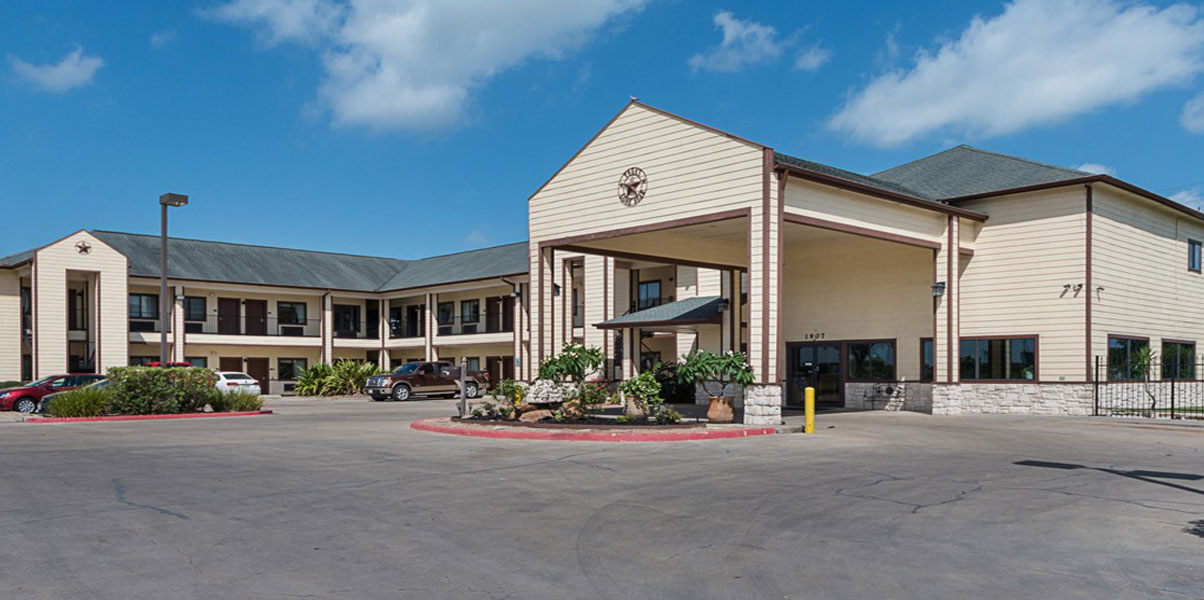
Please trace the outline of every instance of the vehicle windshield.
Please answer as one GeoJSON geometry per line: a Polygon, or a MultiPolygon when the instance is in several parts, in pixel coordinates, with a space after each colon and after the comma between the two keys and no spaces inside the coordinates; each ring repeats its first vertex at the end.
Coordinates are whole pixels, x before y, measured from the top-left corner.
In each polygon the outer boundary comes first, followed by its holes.
{"type": "Polygon", "coordinates": [[[24,387],[37,387],[45,384],[57,378],[57,376],[51,376],[29,383],[24,387]]]}
{"type": "Polygon", "coordinates": [[[417,370],[421,363],[415,362],[410,362],[402,365],[393,371],[396,374],[408,374],[413,373],[417,370]]]}
{"type": "Polygon", "coordinates": [[[227,380],[250,380],[253,378],[246,374],[242,373],[222,373],[223,377],[227,380]]]}

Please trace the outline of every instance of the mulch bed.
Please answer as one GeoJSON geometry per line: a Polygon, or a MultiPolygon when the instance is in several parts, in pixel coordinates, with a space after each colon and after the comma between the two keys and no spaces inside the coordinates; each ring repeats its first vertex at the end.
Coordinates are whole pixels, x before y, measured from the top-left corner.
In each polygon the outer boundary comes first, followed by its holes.
{"type": "Polygon", "coordinates": [[[466,425],[493,426],[544,429],[607,429],[622,430],[626,429],[659,430],[705,429],[708,423],[698,422],[671,424],[659,424],[648,422],[617,423],[612,419],[600,419],[584,422],[561,422],[551,421],[531,423],[516,421],[476,419],[462,419],[458,417],[451,417],[451,422],[466,425]]]}

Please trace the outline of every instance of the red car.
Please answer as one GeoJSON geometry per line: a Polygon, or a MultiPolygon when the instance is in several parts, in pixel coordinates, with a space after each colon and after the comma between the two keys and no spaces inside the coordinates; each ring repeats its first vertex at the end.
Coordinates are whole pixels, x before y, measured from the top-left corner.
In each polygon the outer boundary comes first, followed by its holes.
{"type": "Polygon", "coordinates": [[[19,387],[8,388],[0,391],[0,410],[11,410],[24,413],[31,413],[35,411],[41,398],[47,395],[86,386],[106,378],[102,374],[62,374],[44,378],[19,387]]]}

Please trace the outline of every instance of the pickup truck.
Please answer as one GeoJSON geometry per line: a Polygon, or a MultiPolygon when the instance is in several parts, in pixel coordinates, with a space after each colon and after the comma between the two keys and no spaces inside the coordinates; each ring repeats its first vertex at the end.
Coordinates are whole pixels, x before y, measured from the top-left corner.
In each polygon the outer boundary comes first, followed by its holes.
{"type": "MultiPolygon", "coordinates": [[[[409,362],[398,367],[390,373],[372,376],[368,378],[365,391],[373,400],[380,401],[390,398],[399,401],[405,401],[416,395],[426,396],[441,395],[459,395],[459,368],[448,362],[409,362]]],[[[480,371],[468,371],[466,381],[465,392],[468,398],[476,398],[482,389],[488,385],[488,373],[480,371]]]]}

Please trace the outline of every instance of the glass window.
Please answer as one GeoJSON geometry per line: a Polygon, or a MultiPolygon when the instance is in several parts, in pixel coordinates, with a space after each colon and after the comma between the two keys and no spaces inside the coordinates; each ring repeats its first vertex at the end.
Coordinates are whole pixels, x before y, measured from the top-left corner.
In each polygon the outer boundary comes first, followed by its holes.
{"type": "Polygon", "coordinates": [[[131,294],[129,297],[129,317],[136,319],[158,319],[158,305],[159,299],[158,294],[131,294]]]}
{"type": "Polygon", "coordinates": [[[1149,369],[1151,359],[1148,340],[1143,339],[1109,336],[1108,341],[1108,379],[1113,381],[1134,380],[1140,380],[1144,379],[1149,369]]]}
{"type": "Polygon", "coordinates": [[[468,371],[480,371],[480,361],[479,357],[465,357],[465,363],[468,371]]]}
{"type": "Polygon", "coordinates": [[[971,339],[962,338],[960,342],[960,378],[965,381],[1004,381],[1013,380],[1030,381],[1036,379],[1036,337],[1019,338],[971,339]]]}
{"type": "Polygon", "coordinates": [[[203,368],[207,368],[207,357],[188,357],[184,360],[189,363],[194,367],[203,368]]]}
{"type": "Polygon", "coordinates": [[[460,302],[461,312],[461,317],[462,323],[477,323],[479,320],[480,311],[479,310],[479,300],[475,299],[465,300],[460,302]]]}
{"type": "Polygon", "coordinates": [[[185,297],[184,302],[184,313],[186,321],[205,321],[207,316],[206,297],[185,297]]]}
{"type": "Polygon", "coordinates": [[[1195,367],[1194,362],[1195,344],[1190,342],[1170,342],[1164,341],[1162,345],[1162,379],[1191,380],[1195,379],[1195,367]]]}
{"type": "Polygon", "coordinates": [[[307,305],[303,302],[277,302],[278,320],[280,324],[289,325],[302,325],[306,324],[307,316],[307,305]]]}
{"type": "Polygon", "coordinates": [[[925,338],[921,340],[921,357],[920,380],[924,382],[930,382],[934,380],[934,347],[932,338],[925,338]]]}
{"type": "Polygon", "coordinates": [[[880,342],[852,342],[847,344],[848,366],[848,379],[864,381],[893,381],[895,377],[895,354],[894,343],[889,341],[880,342]]]}
{"type": "Polygon", "coordinates": [[[638,288],[638,309],[642,310],[660,305],[661,303],[661,282],[657,279],[656,281],[640,282],[638,288]]]}
{"type": "Polygon", "coordinates": [[[356,305],[334,305],[332,313],[335,332],[360,332],[360,306],[356,305]]]}
{"type": "Polygon", "coordinates": [[[453,323],[454,319],[454,302],[439,302],[437,309],[437,320],[440,325],[449,325],[453,323]]]}
{"type": "Polygon", "coordinates": [[[299,376],[301,372],[307,368],[307,359],[303,358],[279,358],[277,371],[279,380],[295,380],[299,376]]]}
{"type": "Polygon", "coordinates": [[[153,362],[158,362],[158,357],[138,356],[131,356],[128,361],[130,366],[145,366],[153,362]]]}
{"type": "Polygon", "coordinates": [[[1188,268],[1190,271],[1199,272],[1201,271],[1201,254],[1202,246],[1200,241],[1188,239],[1188,268]]]}

